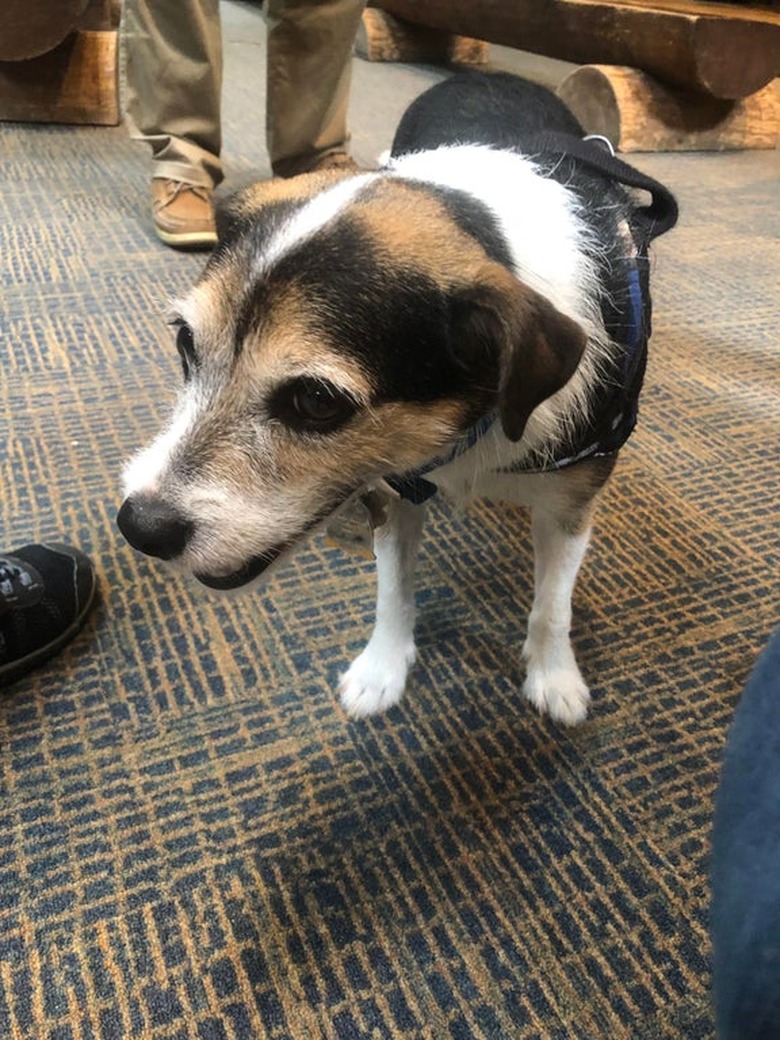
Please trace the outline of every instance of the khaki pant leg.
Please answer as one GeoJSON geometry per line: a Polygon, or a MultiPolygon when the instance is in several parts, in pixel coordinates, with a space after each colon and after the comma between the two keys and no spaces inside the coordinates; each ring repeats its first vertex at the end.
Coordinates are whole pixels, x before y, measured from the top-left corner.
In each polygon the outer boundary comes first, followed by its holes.
{"type": "Polygon", "coordinates": [[[222,44],[218,0],[124,0],[122,21],[122,43],[125,61],[126,111],[132,136],[149,142],[153,153],[153,176],[175,179],[206,187],[216,186],[223,178],[219,157],[221,145],[220,103],[222,76],[222,44]]]}
{"type": "Polygon", "coordinates": [[[365,1],[358,0],[268,0],[268,48],[266,109],[267,141],[272,167],[275,173],[288,176],[307,166],[313,157],[331,150],[344,149],[348,140],[347,118],[353,47],[365,1]]]}

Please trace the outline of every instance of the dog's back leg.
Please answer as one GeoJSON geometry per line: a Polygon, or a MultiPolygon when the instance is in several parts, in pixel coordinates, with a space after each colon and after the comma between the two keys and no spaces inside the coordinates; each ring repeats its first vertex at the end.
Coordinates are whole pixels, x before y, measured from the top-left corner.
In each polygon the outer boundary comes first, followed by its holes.
{"type": "Polygon", "coordinates": [[[399,701],[404,691],[407,675],[416,655],[413,632],[415,619],[414,582],[415,564],[425,516],[425,508],[400,499],[389,507],[387,521],[375,531],[374,544],[377,566],[377,602],[375,626],[368,644],[342,677],[340,683],[340,697],[343,708],[353,717],[363,717],[388,709],[399,701]]]}
{"type": "Polygon", "coordinates": [[[573,725],[584,720],[590,699],[589,691],[577,664],[570,640],[573,589],[589,542],[596,496],[612,470],[614,459],[609,458],[581,464],[554,476],[556,486],[551,494],[539,496],[532,506],[532,534],[534,550],[535,590],[523,655],[527,665],[524,695],[543,713],[564,724],[573,725]]]}

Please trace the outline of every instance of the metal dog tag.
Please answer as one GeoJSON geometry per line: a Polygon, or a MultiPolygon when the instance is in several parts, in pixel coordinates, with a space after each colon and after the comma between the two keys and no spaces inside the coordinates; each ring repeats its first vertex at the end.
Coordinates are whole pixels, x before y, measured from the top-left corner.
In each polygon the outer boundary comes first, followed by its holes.
{"type": "Polygon", "coordinates": [[[381,481],[352,500],[329,521],[326,527],[326,537],[329,542],[349,552],[355,552],[367,558],[373,558],[374,531],[386,523],[388,508],[400,496],[385,481],[381,481]]]}

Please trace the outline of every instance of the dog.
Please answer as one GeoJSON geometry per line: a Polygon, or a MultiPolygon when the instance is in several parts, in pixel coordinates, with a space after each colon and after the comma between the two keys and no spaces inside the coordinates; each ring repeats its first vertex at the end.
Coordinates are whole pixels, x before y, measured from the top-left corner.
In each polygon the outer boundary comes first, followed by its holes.
{"type": "Polygon", "coordinates": [[[118,526],[132,547],[175,564],[209,587],[223,591],[250,585],[348,504],[365,502],[373,518],[378,591],[375,626],[367,645],[340,678],[340,702],[352,717],[370,716],[399,702],[415,657],[413,572],[428,497],[438,492],[459,504],[483,496],[531,506],[536,585],[524,647],[526,696],[539,711],[566,725],[585,719],[590,695],[570,643],[572,592],[589,540],[596,501],[635,422],[650,330],[647,245],[677,219],[670,192],[615,158],[600,142],[585,141],[577,120],[552,92],[505,73],[458,73],[421,94],[400,120],[388,161],[377,170],[356,173],[326,172],[255,184],[230,200],[219,245],[190,293],[173,305],[171,319],[184,372],[184,387],[168,428],[126,465],[118,526]],[[652,204],[643,208],[626,185],[651,192],[652,204]]]}

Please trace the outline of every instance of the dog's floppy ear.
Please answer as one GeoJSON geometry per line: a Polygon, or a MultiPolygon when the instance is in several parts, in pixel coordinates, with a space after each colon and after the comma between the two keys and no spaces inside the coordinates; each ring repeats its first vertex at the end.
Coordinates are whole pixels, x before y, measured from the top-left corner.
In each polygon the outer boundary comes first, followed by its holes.
{"type": "Polygon", "coordinates": [[[543,296],[516,279],[500,264],[490,264],[480,271],[477,279],[469,288],[457,294],[455,348],[460,360],[488,355],[498,363],[498,393],[499,415],[505,435],[512,441],[520,440],[529,417],[536,407],[564,386],[575,372],[586,344],[586,334],[577,322],[560,312],[543,296]]]}

